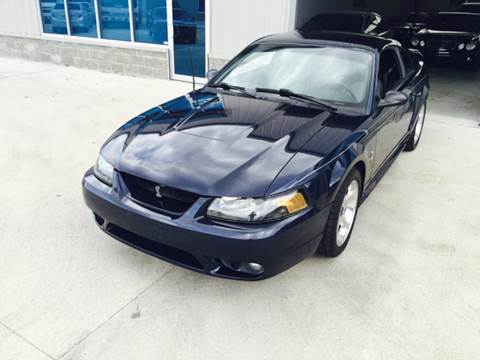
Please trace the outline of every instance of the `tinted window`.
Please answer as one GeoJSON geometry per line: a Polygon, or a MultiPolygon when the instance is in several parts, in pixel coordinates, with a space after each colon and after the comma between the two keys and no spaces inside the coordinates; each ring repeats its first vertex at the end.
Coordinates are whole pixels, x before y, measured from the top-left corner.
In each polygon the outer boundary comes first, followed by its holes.
{"type": "Polygon", "coordinates": [[[229,68],[217,81],[248,88],[266,88],[278,90],[283,88],[324,100],[351,106],[365,106],[367,100],[370,87],[373,57],[370,53],[359,50],[330,47],[278,47],[271,45],[262,45],[254,48],[229,68]]]}
{"type": "Polygon", "coordinates": [[[480,15],[472,14],[457,14],[453,13],[451,14],[440,14],[434,17],[431,24],[431,28],[434,30],[445,31],[467,31],[476,32],[480,31],[480,15]]]}
{"type": "Polygon", "coordinates": [[[168,44],[168,38],[167,13],[166,4],[166,0],[139,0],[135,1],[134,14],[135,41],[140,42],[162,44],[168,44]]]}
{"type": "Polygon", "coordinates": [[[397,90],[397,88],[401,82],[403,77],[401,69],[399,65],[395,51],[392,49],[388,49],[383,52],[381,56],[379,70],[380,96],[383,98],[388,91],[397,90]]]}
{"type": "Polygon", "coordinates": [[[43,31],[46,33],[67,34],[67,29],[65,13],[64,4],[62,3],[56,3],[56,1],[46,0],[41,0],[40,4],[42,16],[43,31]]]}
{"type": "Polygon", "coordinates": [[[337,31],[359,33],[363,32],[363,17],[354,15],[340,14],[322,14],[316,16],[307,22],[302,29],[302,31],[310,32],[313,31],[337,31]]]}
{"type": "Polygon", "coordinates": [[[131,39],[130,34],[130,22],[128,4],[128,0],[98,0],[100,10],[101,28],[101,37],[105,39],[120,40],[124,40],[128,41],[131,39]]]}
{"type": "Polygon", "coordinates": [[[68,3],[69,14],[71,34],[73,35],[87,37],[92,37],[96,38],[97,36],[96,16],[95,13],[94,0],[84,0],[80,3],[74,0],[69,0],[68,3]]]}

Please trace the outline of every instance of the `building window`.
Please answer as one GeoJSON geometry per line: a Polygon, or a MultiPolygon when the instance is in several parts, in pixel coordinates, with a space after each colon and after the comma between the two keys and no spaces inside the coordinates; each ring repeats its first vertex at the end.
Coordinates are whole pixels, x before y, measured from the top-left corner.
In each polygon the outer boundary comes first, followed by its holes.
{"type": "Polygon", "coordinates": [[[134,29],[135,41],[139,42],[161,44],[168,44],[168,34],[167,15],[166,0],[132,0],[134,17],[134,29]]]}
{"type": "MultiPolygon", "coordinates": [[[[39,0],[43,27],[43,32],[49,34],[58,34],[103,39],[164,45],[168,45],[168,27],[167,4],[167,0],[39,0]]],[[[177,0],[173,0],[172,4],[178,7],[177,0]]]]}
{"type": "Polygon", "coordinates": [[[67,34],[66,14],[65,13],[64,2],[59,3],[55,0],[41,0],[40,4],[41,6],[43,29],[45,33],[62,34],[67,34]]]}
{"type": "Polygon", "coordinates": [[[97,38],[96,13],[94,0],[68,0],[68,11],[70,27],[70,31],[71,35],[97,38]]]}
{"type": "Polygon", "coordinates": [[[105,39],[131,41],[130,30],[130,20],[128,0],[98,0],[101,23],[101,37],[105,39]]]}

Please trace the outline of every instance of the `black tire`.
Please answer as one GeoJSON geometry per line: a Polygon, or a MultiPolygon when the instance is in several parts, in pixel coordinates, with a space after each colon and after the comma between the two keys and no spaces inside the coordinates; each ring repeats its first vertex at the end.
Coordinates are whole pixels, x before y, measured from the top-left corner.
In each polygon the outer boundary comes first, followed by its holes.
{"type": "Polygon", "coordinates": [[[356,211],[354,216],[353,223],[347,238],[340,247],[337,243],[337,235],[340,213],[343,201],[351,184],[356,180],[358,184],[358,194],[356,208],[358,210],[358,206],[360,201],[363,185],[362,177],[359,171],[355,167],[347,176],[336,196],[331,208],[327,222],[324,235],[317,252],[328,257],[337,257],[344,251],[348,244],[353,231],[358,211],[356,211]]]}
{"type": "Polygon", "coordinates": [[[415,150],[420,142],[423,131],[426,115],[427,108],[427,104],[426,101],[423,105],[423,110],[422,112],[422,108],[417,115],[417,117],[415,120],[414,128],[413,129],[409,139],[405,148],[405,152],[410,152],[415,150]],[[421,114],[423,117],[423,122],[421,126],[419,138],[415,139],[415,129],[419,120],[420,116],[421,114]]]}

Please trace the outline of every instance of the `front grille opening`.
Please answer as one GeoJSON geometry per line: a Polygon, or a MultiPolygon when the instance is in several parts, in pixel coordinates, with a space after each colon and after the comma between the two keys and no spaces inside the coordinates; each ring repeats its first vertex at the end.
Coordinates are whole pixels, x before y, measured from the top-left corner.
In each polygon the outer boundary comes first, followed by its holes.
{"type": "Polygon", "coordinates": [[[131,232],[116,225],[109,223],[107,227],[107,232],[113,236],[130,245],[140,250],[169,261],[191,268],[199,270],[203,270],[203,268],[199,261],[195,257],[189,253],[179,249],[155,242],[139,235],[131,232]]]}
{"type": "Polygon", "coordinates": [[[131,195],[132,199],[144,206],[154,211],[169,215],[173,217],[178,217],[182,215],[198,200],[199,196],[195,194],[168,186],[164,186],[148,180],[125,173],[120,174],[131,195]]]}

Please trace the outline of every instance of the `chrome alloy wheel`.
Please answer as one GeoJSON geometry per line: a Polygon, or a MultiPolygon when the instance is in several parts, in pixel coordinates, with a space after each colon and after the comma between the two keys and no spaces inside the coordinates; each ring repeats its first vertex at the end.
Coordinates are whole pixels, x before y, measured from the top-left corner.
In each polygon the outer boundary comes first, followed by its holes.
{"type": "Polygon", "coordinates": [[[350,184],[343,200],[337,224],[337,229],[336,242],[338,247],[342,247],[344,245],[348,238],[353,226],[356,214],[359,195],[359,184],[357,180],[353,180],[350,184]]]}
{"type": "Polygon", "coordinates": [[[425,105],[423,105],[419,112],[417,122],[415,126],[414,135],[414,144],[416,145],[418,142],[420,138],[420,136],[422,132],[423,127],[425,118],[425,105]]]}

